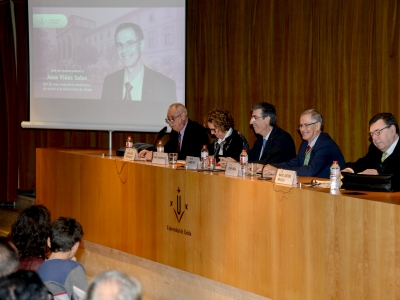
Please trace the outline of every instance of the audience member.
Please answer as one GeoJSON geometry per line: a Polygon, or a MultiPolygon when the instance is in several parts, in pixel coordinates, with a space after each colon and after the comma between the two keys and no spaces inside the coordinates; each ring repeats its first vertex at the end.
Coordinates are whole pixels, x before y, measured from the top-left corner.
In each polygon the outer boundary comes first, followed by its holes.
{"type": "Polygon", "coordinates": [[[9,300],[44,300],[53,299],[53,295],[49,294],[47,289],[43,283],[40,279],[37,273],[33,271],[20,270],[5,276],[7,277],[0,278],[0,299],[9,300]]]}
{"type": "MultiPolygon", "coordinates": [[[[178,102],[170,106],[165,121],[172,129],[169,140],[164,147],[164,151],[168,153],[178,153],[178,159],[184,160],[188,156],[192,156],[199,157],[203,145],[209,145],[208,135],[206,129],[201,125],[196,122],[189,119],[186,107],[178,102]]],[[[143,150],[139,153],[139,157],[144,158],[145,156],[147,160],[152,160],[152,152],[147,150],[143,150]]]]}
{"type": "Polygon", "coordinates": [[[349,164],[349,167],[343,170],[342,172],[348,172],[374,175],[383,174],[393,174],[393,183],[399,190],[400,186],[400,170],[398,166],[400,165],[400,147],[398,142],[399,140],[399,127],[396,118],[390,113],[378,113],[369,120],[369,129],[372,142],[369,146],[368,152],[364,157],[359,159],[354,163],[349,164]]]}
{"type": "Polygon", "coordinates": [[[209,154],[215,156],[216,162],[219,162],[219,157],[232,157],[235,161],[239,161],[240,154],[242,151],[242,149],[249,150],[249,146],[247,140],[241,133],[234,129],[234,120],[230,112],[226,110],[218,109],[214,109],[208,113],[205,119],[205,125],[216,138],[209,148],[209,154]]]}
{"type": "Polygon", "coordinates": [[[324,125],[322,116],[316,109],[310,109],[302,113],[300,117],[300,124],[298,127],[304,141],[300,146],[298,156],[287,162],[283,163],[272,163],[265,166],[263,173],[264,176],[271,175],[275,175],[278,168],[290,170],[295,170],[299,176],[312,176],[325,178],[329,178],[330,174],[330,167],[334,161],[338,161],[340,168],[344,170],[345,164],[343,156],[338,146],[327,133],[323,133],[323,125],[324,125]]]}
{"type": "Polygon", "coordinates": [[[37,271],[39,267],[47,257],[49,250],[47,244],[51,223],[50,213],[47,208],[42,205],[33,205],[28,207],[21,212],[12,226],[9,237],[18,250],[20,258],[20,262],[19,269],[37,271]]]}
{"type": "Polygon", "coordinates": [[[15,246],[8,239],[4,237],[0,237],[0,277],[3,277],[8,275],[18,270],[19,261],[19,257],[18,252],[15,246]]]}
{"type": "Polygon", "coordinates": [[[87,284],[86,274],[83,267],[75,258],[75,254],[78,248],[83,235],[83,231],[79,222],[72,218],[67,218],[61,217],[52,223],[49,240],[49,244],[51,251],[50,257],[39,268],[38,273],[41,278],[48,288],[53,294],[57,292],[50,283],[55,282],[64,286],[69,296],[71,297],[73,290],[73,286],[75,286],[82,290],[86,290],[87,284]]]}
{"type": "Polygon", "coordinates": [[[138,300],[142,299],[142,290],[140,282],[134,278],[129,277],[128,275],[119,271],[109,270],[111,271],[106,271],[94,277],[90,283],[87,292],[86,300],[138,300]]]}

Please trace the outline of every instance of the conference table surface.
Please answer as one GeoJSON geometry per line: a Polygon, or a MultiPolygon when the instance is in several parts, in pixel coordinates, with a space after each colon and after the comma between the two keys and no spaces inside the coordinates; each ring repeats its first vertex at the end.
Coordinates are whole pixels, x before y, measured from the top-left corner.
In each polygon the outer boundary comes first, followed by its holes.
{"type": "MultiPolygon", "coordinates": [[[[341,190],[341,195],[331,195],[328,189],[316,187],[278,185],[271,181],[260,181],[257,176],[235,177],[227,176],[222,172],[183,170],[171,165],[158,165],[143,161],[123,161],[120,157],[107,155],[108,150],[78,149],[47,149],[37,149],[37,203],[46,205],[50,209],[53,220],[59,216],[69,216],[78,219],[83,227],[86,240],[119,250],[177,268],[273,299],[400,299],[400,287],[398,280],[400,273],[400,193],[366,192],[357,193],[341,190]]],[[[298,183],[307,183],[316,178],[298,177],[298,183]]]]}

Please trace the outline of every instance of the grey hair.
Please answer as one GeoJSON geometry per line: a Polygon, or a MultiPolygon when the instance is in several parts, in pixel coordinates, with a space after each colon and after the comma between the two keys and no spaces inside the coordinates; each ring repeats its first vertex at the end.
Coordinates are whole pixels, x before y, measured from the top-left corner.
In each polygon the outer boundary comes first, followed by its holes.
{"type": "Polygon", "coordinates": [[[315,109],[310,109],[305,111],[300,115],[302,116],[307,114],[311,114],[311,119],[312,117],[313,122],[320,122],[321,124],[321,131],[323,131],[324,124],[322,114],[321,116],[320,112],[315,109]]]}
{"type": "Polygon", "coordinates": [[[133,278],[122,272],[115,270],[109,270],[95,276],[88,286],[87,293],[85,300],[103,300],[97,296],[97,289],[101,284],[106,282],[115,284],[119,287],[118,294],[114,295],[112,299],[106,299],[109,300],[142,300],[142,287],[140,283],[137,279],[133,278]]]}
{"type": "Polygon", "coordinates": [[[187,109],[183,104],[179,103],[173,103],[175,104],[171,104],[169,107],[169,108],[174,107],[175,107],[176,110],[180,110],[186,114],[187,115],[188,115],[187,113],[187,109]]]}

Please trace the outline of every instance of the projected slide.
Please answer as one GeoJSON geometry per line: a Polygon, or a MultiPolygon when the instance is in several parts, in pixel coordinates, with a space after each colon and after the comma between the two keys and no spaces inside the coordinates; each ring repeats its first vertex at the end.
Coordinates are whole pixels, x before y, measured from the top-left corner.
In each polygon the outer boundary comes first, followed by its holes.
{"type": "Polygon", "coordinates": [[[46,128],[144,131],[157,133],[165,124],[165,118],[169,105],[176,102],[185,103],[185,40],[186,16],[185,0],[71,0],[67,1],[49,0],[29,0],[29,51],[30,73],[30,122],[23,122],[23,127],[46,128]]]}

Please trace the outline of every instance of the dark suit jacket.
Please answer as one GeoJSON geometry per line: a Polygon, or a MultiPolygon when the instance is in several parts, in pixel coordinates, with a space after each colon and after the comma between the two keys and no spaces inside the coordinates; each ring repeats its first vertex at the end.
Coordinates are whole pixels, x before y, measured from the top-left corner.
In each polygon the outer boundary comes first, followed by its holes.
{"type": "MultiPolygon", "coordinates": [[[[230,157],[239,162],[240,155],[243,149],[249,150],[249,146],[247,141],[245,137],[234,129],[231,135],[225,139],[225,143],[223,145],[223,157],[230,157]]],[[[215,156],[217,162],[219,162],[219,154],[220,147],[218,143],[218,139],[215,139],[213,143],[209,146],[209,154],[215,156]],[[213,154],[216,153],[216,155],[213,154]]]]}
{"type": "MultiPolygon", "coordinates": [[[[183,160],[188,156],[200,157],[200,153],[203,145],[209,145],[209,140],[207,132],[205,128],[201,125],[196,122],[189,119],[183,137],[181,150],[178,154],[178,159],[183,160]]],[[[170,137],[169,141],[165,144],[164,151],[168,153],[177,152],[178,137],[178,133],[175,131],[171,131],[170,137]]]]}
{"type": "Polygon", "coordinates": [[[399,140],[392,154],[382,163],[381,162],[382,152],[372,143],[370,144],[368,152],[363,158],[358,159],[355,163],[349,164],[348,168],[349,167],[353,169],[355,173],[361,172],[367,169],[376,169],[379,174],[393,174],[393,178],[392,182],[395,186],[397,190],[400,189],[400,140],[399,140]]]}
{"type": "Polygon", "coordinates": [[[327,133],[321,133],[311,151],[308,165],[304,165],[306,149],[308,145],[308,141],[303,141],[300,147],[298,156],[285,163],[272,163],[271,165],[275,167],[290,170],[295,170],[299,176],[310,176],[326,178],[330,178],[330,168],[334,160],[338,161],[341,170],[345,168],[345,161],[340,149],[327,133]]]}
{"type": "MultiPolygon", "coordinates": [[[[162,74],[144,66],[144,74],[142,92],[142,97],[141,101],[164,101],[173,103],[177,101],[175,81],[162,74]]],[[[124,96],[123,94],[124,74],[125,69],[122,69],[111,74],[105,77],[103,85],[102,99],[109,100],[123,100],[124,96]]]]}
{"type": "Polygon", "coordinates": [[[289,161],[291,159],[296,156],[295,144],[290,134],[279,127],[275,125],[272,130],[267,141],[266,146],[261,157],[261,160],[259,160],[260,150],[261,152],[263,141],[263,137],[261,136],[257,139],[253,147],[249,152],[249,161],[254,162],[265,163],[268,156],[272,153],[278,153],[275,155],[271,156],[268,162],[271,163],[277,163],[289,161]]]}

